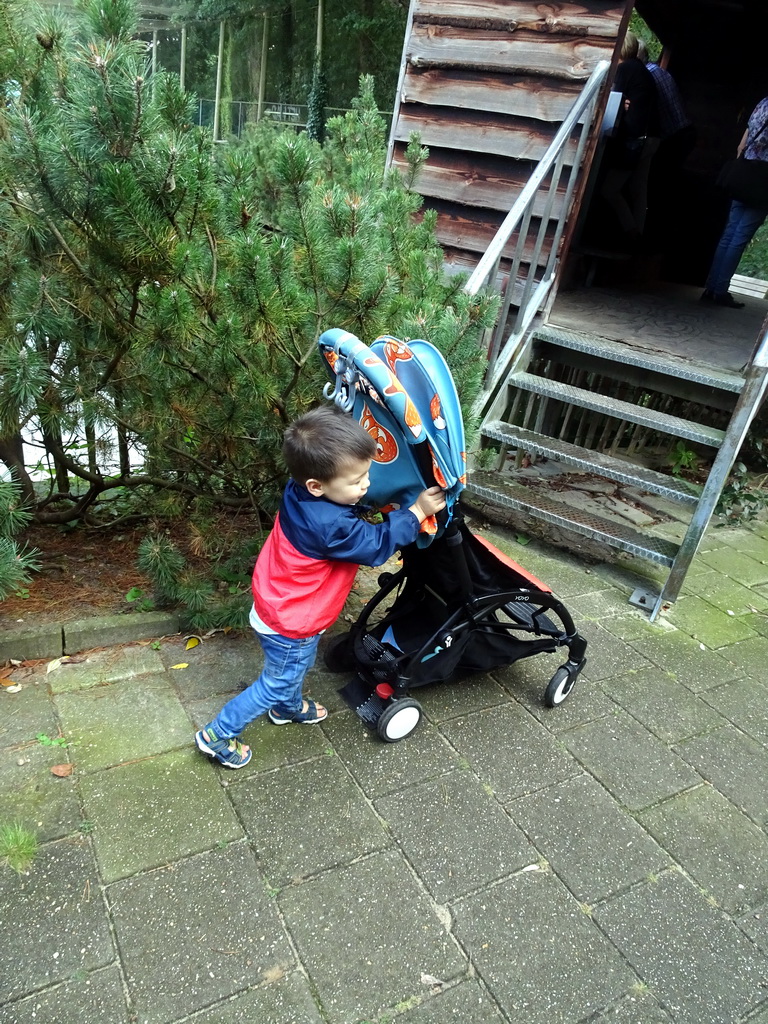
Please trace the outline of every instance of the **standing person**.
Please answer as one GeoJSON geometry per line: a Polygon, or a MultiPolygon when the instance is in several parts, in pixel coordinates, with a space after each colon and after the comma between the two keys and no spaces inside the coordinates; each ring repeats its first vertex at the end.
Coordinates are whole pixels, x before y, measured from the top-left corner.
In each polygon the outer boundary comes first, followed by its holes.
{"type": "Polygon", "coordinates": [[[696,129],[684,106],[676,81],[666,68],[652,61],[647,62],[647,50],[644,42],[639,40],[638,58],[644,62],[653,79],[657,93],[660,141],[652,161],[648,178],[649,234],[665,251],[673,247],[681,205],[682,175],[683,164],[695,146],[697,135],[696,129]]]}
{"type": "Polygon", "coordinates": [[[606,169],[602,190],[603,197],[613,211],[627,243],[631,246],[639,242],[644,228],[647,206],[647,183],[650,164],[659,142],[658,105],[656,87],[650,72],[638,57],[639,41],[634,33],[628,31],[623,43],[613,89],[623,95],[623,110],[615,135],[609,140],[605,155],[606,169]]]}
{"type": "Polygon", "coordinates": [[[359,565],[380,566],[402,547],[415,541],[422,521],[445,507],[445,495],[437,486],[424,490],[409,509],[396,509],[378,526],[362,520],[356,506],[368,490],[370,465],[377,448],[373,438],[351,418],[326,405],[305,414],[288,427],[284,435],[283,456],[290,473],[275,524],[258,557],[252,578],[253,604],[250,620],[265,653],[264,668],[257,680],[227,703],[211,722],[195,734],[198,749],[233,770],[247,766],[253,752],[236,738],[248,724],[266,711],[272,724],[316,724],[327,718],[327,710],[313,700],[303,698],[303,680],[314,663],[320,634],[335,622],[349,594],[359,565]]]}
{"type": "MultiPolygon", "coordinates": [[[[729,291],[730,283],[747,246],[768,215],[768,193],[764,205],[757,207],[749,206],[736,200],[732,200],[726,225],[717,247],[700,301],[730,308],[742,308],[745,303],[735,300],[729,291]]],[[[764,97],[757,105],[750,116],[747,127],[737,149],[737,158],[743,154],[746,160],[768,161],[768,97],[764,97]]]]}

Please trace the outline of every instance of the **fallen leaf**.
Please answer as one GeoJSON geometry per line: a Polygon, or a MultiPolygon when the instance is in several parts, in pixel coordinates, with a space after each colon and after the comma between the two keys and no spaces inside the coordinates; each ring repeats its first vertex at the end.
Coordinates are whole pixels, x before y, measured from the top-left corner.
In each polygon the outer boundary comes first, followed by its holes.
{"type": "Polygon", "coordinates": [[[22,691],[22,685],[15,683],[17,684],[8,685],[4,683],[4,687],[7,693],[16,693],[22,691]]]}
{"type": "Polygon", "coordinates": [[[51,767],[50,770],[52,774],[58,777],[66,777],[72,774],[74,769],[74,765],[70,763],[63,763],[51,767]]]}
{"type": "Polygon", "coordinates": [[[170,667],[173,669],[184,669],[188,667],[189,667],[188,663],[179,663],[172,666],[170,667]]]}
{"type": "Polygon", "coordinates": [[[23,661],[11,658],[10,661],[11,666],[18,667],[22,665],[23,661]]]}
{"type": "Polygon", "coordinates": [[[421,973],[420,979],[421,983],[425,985],[442,987],[445,983],[444,981],[435,977],[430,974],[425,973],[421,973]]]}
{"type": "Polygon", "coordinates": [[[200,637],[196,635],[190,635],[185,638],[186,642],[185,646],[185,650],[191,649],[197,646],[202,642],[200,637]]]}

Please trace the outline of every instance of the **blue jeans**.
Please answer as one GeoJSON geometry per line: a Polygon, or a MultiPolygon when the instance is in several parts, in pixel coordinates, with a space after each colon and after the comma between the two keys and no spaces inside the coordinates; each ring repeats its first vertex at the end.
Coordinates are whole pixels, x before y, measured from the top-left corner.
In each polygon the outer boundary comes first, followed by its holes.
{"type": "Polygon", "coordinates": [[[749,207],[737,201],[733,201],[730,208],[728,220],[715,252],[705,286],[706,290],[716,295],[722,295],[728,292],[731,279],[735,272],[747,246],[768,215],[768,210],[749,207]]]}
{"type": "Polygon", "coordinates": [[[236,738],[248,724],[271,708],[282,716],[289,717],[301,711],[303,703],[302,688],[305,676],[314,664],[320,635],[297,640],[279,635],[256,633],[264,651],[265,663],[260,676],[247,688],[228,702],[213,721],[209,724],[219,738],[236,738]]]}

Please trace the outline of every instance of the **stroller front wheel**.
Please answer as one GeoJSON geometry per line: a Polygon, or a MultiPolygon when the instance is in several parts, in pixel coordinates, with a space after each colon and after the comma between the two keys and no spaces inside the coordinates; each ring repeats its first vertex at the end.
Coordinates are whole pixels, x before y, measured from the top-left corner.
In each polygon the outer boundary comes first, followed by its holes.
{"type": "Polygon", "coordinates": [[[564,701],[574,686],[576,674],[571,672],[566,666],[561,666],[554,674],[546,689],[544,697],[544,702],[547,707],[555,707],[564,701]]]}
{"type": "Polygon", "coordinates": [[[383,711],[377,722],[377,731],[380,738],[386,742],[391,743],[397,742],[411,734],[417,728],[422,716],[422,707],[417,701],[410,698],[404,698],[391,702],[383,711]]]}

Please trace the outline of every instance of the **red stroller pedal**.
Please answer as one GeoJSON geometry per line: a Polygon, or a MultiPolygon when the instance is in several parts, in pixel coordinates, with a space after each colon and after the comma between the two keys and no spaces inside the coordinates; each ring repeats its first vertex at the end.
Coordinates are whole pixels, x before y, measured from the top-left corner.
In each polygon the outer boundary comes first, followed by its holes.
{"type": "Polygon", "coordinates": [[[421,705],[409,694],[418,687],[511,664],[519,659],[566,648],[568,656],[545,688],[543,703],[552,708],[566,700],[586,662],[586,640],[578,633],[569,612],[546,585],[467,528],[457,500],[466,483],[466,457],[461,410],[450,370],[438,350],[426,341],[403,342],[390,337],[379,338],[369,347],[347,332],[336,329],[326,331],[318,341],[332,380],[325,393],[364,426],[377,442],[366,502],[377,508],[409,507],[423,489],[438,484],[446,493],[446,508],[424,524],[416,542],[404,548],[402,569],[379,576],[379,589],[347,633],[331,638],[324,657],[329,670],[356,674],[339,692],[366,725],[387,742],[396,742],[413,732],[422,717],[421,705]]]}

